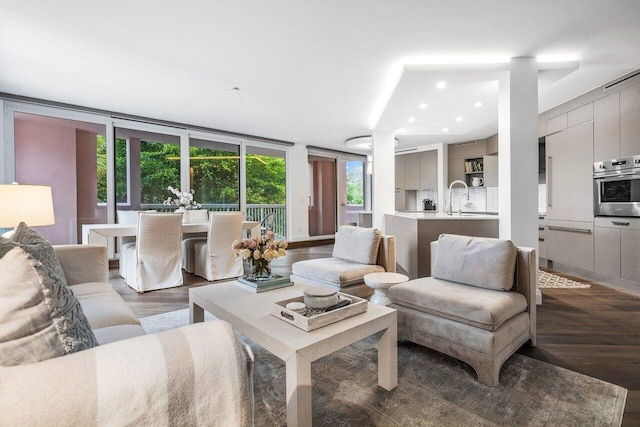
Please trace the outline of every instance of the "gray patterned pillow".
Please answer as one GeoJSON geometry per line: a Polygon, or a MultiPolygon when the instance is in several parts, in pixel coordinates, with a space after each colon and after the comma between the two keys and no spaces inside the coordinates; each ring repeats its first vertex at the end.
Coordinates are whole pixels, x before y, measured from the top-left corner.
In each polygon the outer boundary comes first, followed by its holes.
{"type": "Polygon", "coordinates": [[[22,241],[13,241],[0,237],[0,275],[3,279],[0,283],[0,328],[0,365],[29,363],[98,346],[97,341],[77,299],[68,285],[60,264],[50,243],[36,232],[21,224],[14,234],[22,241]],[[43,351],[43,341],[54,347],[43,351]],[[16,250],[23,254],[21,258],[15,254],[16,250]],[[11,258],[5,260],[11,253],[11,258]]]}

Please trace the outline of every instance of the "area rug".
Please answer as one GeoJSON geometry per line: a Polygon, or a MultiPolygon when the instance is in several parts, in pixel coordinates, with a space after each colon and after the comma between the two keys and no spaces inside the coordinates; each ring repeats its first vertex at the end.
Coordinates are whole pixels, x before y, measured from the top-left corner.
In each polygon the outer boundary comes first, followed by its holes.
{"type": "Polygon", "coordinates": [[[558,289],[587,289],[592,288],[590,284],[578,282],[558,275],[541,270],[539,270],[539,289],[549,289],[553,288],[558,289]]]}
{"type": "MultiPolygon", "coordinates": [[[[313,399],[313,426],[527,426],[576,425],[620,426],[626,398],[626,389],[600,380],[517,354],[513,355],[504,365],[501,371],[499,387],[488,387],[478,382],[474,371],[467,365],[450,357],[411,343],[400,342],[398,348],[398,367],[399,383],[396,389],[387,391],[377,386],[377,352],[374,339],[368,338],[312,363],[313,399]]],[[[255,426],[286,426],[285,391],[285,364],[253,342],[241,336],[250,345],[255,355],[255,426]]],[[[188,309],[140,319],[147,333],[178,327],[188,323],[188,309]]],[[[205,319],[213,318],[206,313],[205,319]]]]}

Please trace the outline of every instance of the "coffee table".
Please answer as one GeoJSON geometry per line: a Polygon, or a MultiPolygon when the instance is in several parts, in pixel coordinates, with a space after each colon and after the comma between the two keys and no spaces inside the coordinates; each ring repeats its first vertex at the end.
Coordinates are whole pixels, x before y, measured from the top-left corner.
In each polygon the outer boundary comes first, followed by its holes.
{"type": "Polygon", "coordinates": [[[205,310],[218,318],[230,322],[235,329],[285,362],[286,374],[287,426],[311,426],[312,412],[311,363],[325,356],[374,334],[378,334],[378,385],[387,390],[393,390],[397,385],[397,313],[395,309],[370,303],[366,312],[345,319],[309,332],[305,331],[270,314],[272,305],[276,302],[302,295],[306,284],[296,283],[292,286],[261,293],[257,293],[237,282],[233,281],[189,289],[190,323],[203,322],[205,310]]]}

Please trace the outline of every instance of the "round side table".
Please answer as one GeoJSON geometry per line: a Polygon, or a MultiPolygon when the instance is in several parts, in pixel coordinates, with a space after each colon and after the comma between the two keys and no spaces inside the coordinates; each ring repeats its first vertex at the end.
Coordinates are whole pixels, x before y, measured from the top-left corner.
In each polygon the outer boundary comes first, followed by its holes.
{"type": "Polygon", "coordinates": [[[410,280],[407,276],[402,274],[389,272],[378,272],[364,275],[364,281],[366,285],[374,290],[374,294],[370,297],[370,302],[381,305],[387,305],[392,302],[388,297],[388,291],[390,287],[410,280]]]}

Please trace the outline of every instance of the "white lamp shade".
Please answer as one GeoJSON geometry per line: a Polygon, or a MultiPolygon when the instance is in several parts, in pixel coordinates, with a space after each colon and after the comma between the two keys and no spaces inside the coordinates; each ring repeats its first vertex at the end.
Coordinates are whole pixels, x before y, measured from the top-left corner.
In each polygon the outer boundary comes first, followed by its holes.
{"type": "Polygon", "coordinates": [[[8,185],[0,185],[0,205],[3,207],[0,210],[0,227],[16,227],[21,221],[30,226],[36,226],[51,225],[55,223],[53,207],[51,187],[47,186],[10,184],[8,185]]]}

